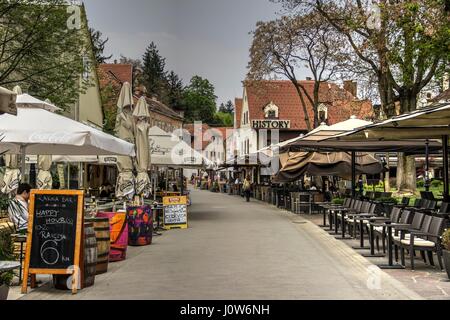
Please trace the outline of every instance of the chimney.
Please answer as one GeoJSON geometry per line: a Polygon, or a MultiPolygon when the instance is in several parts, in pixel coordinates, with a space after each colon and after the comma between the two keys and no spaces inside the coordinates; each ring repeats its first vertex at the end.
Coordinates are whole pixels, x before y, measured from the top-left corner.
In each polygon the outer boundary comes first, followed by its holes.
{"type": "Polygon", "coordinates": [[[118,60],[116,58],[114,61],[114,64],[117,64],[118,62],[118,60]]]}
{"type": "Polygon", "coordinates": [[[344,89],[349,92],[349,93],[353,95],[354,98],[357,98],[358,89],[357,88],[357,82],[350,80],[346,81],[344,81],[344,89]]]}

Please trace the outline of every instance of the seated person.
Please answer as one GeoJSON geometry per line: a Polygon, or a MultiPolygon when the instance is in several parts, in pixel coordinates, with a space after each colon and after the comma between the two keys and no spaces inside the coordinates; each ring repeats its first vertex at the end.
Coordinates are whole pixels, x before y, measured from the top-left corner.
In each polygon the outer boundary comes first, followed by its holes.
{"type": "Polygon", "coordinates": [[[178,192],[179,190],[178,191],[178,186],[175,184],[173,184],[172,189],[173,187],[173,192],[178,192]]]}
{"type": "Polygon", "coordinates": [[[9,202],[8,211],[9,218],[16,228],[19,233],[24,234],[27,232],[28,224],[28,201],[30,196],[31,186],[28,184],[20,184],[17,191],[17,196],[9,202]]]}

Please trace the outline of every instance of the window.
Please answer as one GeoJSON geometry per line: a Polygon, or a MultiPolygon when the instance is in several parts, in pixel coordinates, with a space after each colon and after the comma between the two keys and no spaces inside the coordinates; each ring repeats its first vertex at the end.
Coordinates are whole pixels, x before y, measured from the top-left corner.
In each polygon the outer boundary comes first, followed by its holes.
{"type": "Polygon", "coordinates": [[[319,122],[322,123],[327,123],[328,119],[328,107],[324,104],[320,104],[318,107],[318,112],[319,122]]]}
{"type": "Polygon", "coordinates": [[[268,119],[278,119],[279,117],[279,109],[277,105],[276,105],[272,102],[270,102],[264,109],[265,118],[268,119]]]}

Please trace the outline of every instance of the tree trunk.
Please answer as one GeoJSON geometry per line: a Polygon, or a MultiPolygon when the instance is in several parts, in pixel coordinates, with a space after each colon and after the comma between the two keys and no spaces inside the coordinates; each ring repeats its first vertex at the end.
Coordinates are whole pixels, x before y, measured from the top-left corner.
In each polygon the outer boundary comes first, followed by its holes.
{"type": "Polygon", "coordinates": [[[301,102],[301,103],[305,118],[304,117],[305,122],[308,132],[312,130],[311,124],[308,112],[306,105],[305,100],[301,91],[301,89],[298,84],[293,81],[292,81],[295,87],[301,102]]]}
{"type": "Polygon", "coordinates": [[[386,192],[390,192],[391,188],[390,183],[390,157],[388,152],[386,155],[386,162],[387,170],[384,175],[384,184],[386,192]]]}
{"type": "Polygon", "coordinates": [[[402,192],[413,193],[416,191],[416,175],[415,158],[411,156],[407,156],[403,153],[398,153],[397,177],[397,186],[398,192],[402,192]]]}

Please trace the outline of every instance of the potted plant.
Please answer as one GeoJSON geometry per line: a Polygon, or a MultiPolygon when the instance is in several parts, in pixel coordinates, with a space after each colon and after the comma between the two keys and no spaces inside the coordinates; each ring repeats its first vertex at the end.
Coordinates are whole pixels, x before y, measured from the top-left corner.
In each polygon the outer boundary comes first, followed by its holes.
{"type": "MultiPolygon", "coordinates": [[[[0,261],[13,261],[14,259],[13,253],[14,251],[10,233],[2,231],[4,232],[0,232],[0,261]]],[[[0,273],[0,300],[6,300],[8,296],[9,288],[15,274],[11,271],[7,271],[9,272],[0,273]]]]}
{"type": "Polygon", "coordinates": [[[450,279],[450,229],[446,229],[443,234],[441,239],[442,241],[442,252],[444,265],[449,279],[450,279]]]}

